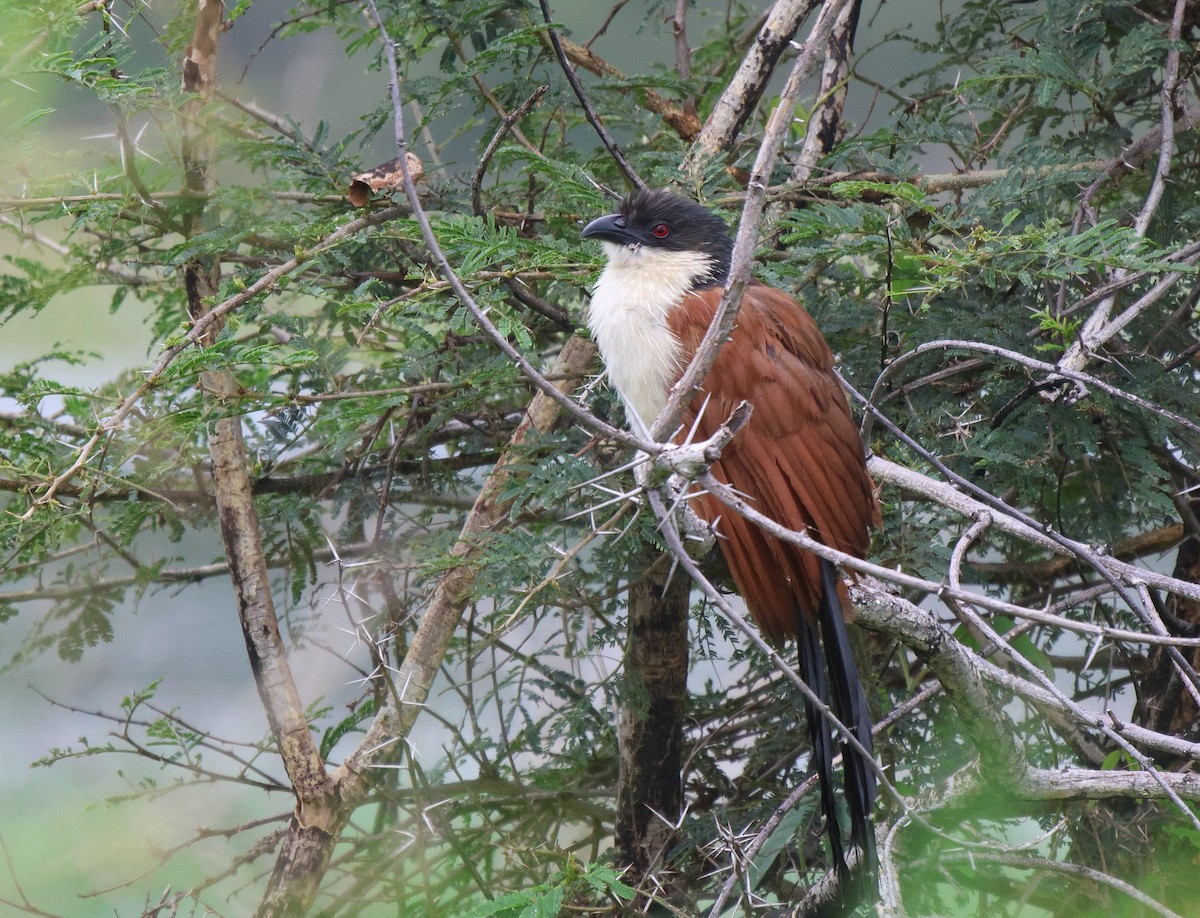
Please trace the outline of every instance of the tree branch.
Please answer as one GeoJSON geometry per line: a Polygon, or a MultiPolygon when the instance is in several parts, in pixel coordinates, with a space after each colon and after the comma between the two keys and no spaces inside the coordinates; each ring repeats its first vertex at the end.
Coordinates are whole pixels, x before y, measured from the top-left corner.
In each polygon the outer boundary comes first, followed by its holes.
{"type": "MultiPolygon", "coordinates": [[[[655,440],[668,439],[678,424],[685,406],[694,398],[717,357],[720,348],[732,332],[745,288],[750,279],[751,265],[763,217],[770,174],[790,124],[804,80],[815,65],[818,48],[827,35],[841,9],[852,0],[826,0],[782,91],[779,101],[771,115],[749,179],[724,291],[710,325],[685,371],[671,389],[667,402],[654,424],[651,434],[655,440]]],[[[693,153],[702,143],[698,140],[693,153]]]]}
{"type": "MultiPolygon", "coordinates": [[[[713,107],[681,169],[683,174],[698,178],[707,163],[732,147],[742,126],[753,112],[782,55],[803,21],[817,5],[817,0],[777,0],[735,74],[713,107]]],[[[816,26],[806,46],[806,52],[825,37],[817,37],[816,26]]]]}
{"type": "MultiPolygon", "coordinates": [[[[1159,154],[1151,186],[1143,205],[1133,222],[1134,233],[1139,237],[1145,236],[1164,193],[1175,151],[1176,111],[1175,95],[1178,87],[1182,22],[1189,0],[1176,0],[1167,36],[1169,45],[1163,71],[1163,79],[1160,94],[1160,122],[1157,145],[1159,154]]],[[[1148,305],[1154,302],[1178,279],[1178,274],[1167,278],[1115,319],[1108,319],[1116,300],[1115,296],[1102,300],[1081,327],[1077,339],[1064,353],[1059,362],[1066,370],[1081,370],[1100,347],[1118,333],[1148,305]]],[[[1119,268],[1112,273],[1112,280],[1120,280],[1128,269],[1119,268]]]]}
{"type": "Polygon", "coordinates": [[[808,181],[818,161],[832,152],[844,132],[843,113],[847,94],[851,54],[861,8],[861,0],[854,0],[842,8],[835,21],[829,35],[818,93],[819,102],[810,113],[802,148],[791,175],[790,182],[801,187],[808,181]]]}
{"type": "MultiPolygon", "coordinates": [[[[509,485],[515,468],[523,463],[519,449],[532,437],[549,431],[561,414],[560,407],[544,393],[536,394],[505,451],[482,488],[454,546],[448,551],[455,564],[438,581],[403,661],[393,680],[396,688],[354,752],[338,767],[334,777],[344,801],[362,799],[370,767],[387,754],[387,749],[407,735],[420,712],[471,595],[472,587],[479,574],[477,563],[481,550],[481,538],[505,524],[512,504],[500,496],[509,485]]],[[[574,336],[563,346],[554,369],[556,376],[571,378],[594,363],[596,352],[594,343],[574,336]]],[[[557,384],[562,392],[570,391],[571,383],[562,380],[557,384]]]]}
{"type": "MultiPolygon", "coordinates": [[[[233,588],[254,680],[282,760],[296,796],[296,808],[264,898],[264,904],[274,901],[281,882],[292,895],[300,886],[314,895],[328,857],[312,859],[304,856],[314,848],[295,845],[295,837],[327,834],[334,815],[333,791],[292,675],[274,607],[261,530],[254,502],[240,416],[221,411],[209,440],[213,488],[233,588]]],[[[184,106],[183,157],[187,187],[198,195],[198,203],[184,220],[185,235],[194,235],[215,219],[201,204],[215,184],[213,139],[199,116],[214,93],[218,42],[222,29],[222,0],[201,0],[192,39],[183,64],[183,89],[190,97],[184,106]]],[[[220,261],[213,256],[199,256],[185,263],[184,276],[188,310],[196,327],[206,327],[196,341],[201,347],[213,344],[224,324],[224,315],[213,317],[212,304],[221,284],[220,261]]],[[[199,379],[218,407],[237,396],[237,384],[229,370],[205,370],[199,379]]],[[[263,907],[259,914],[277,914],[263,907]]]]}
{"type": "Polygon", "coordinates": [[[602,122],[592,106],[572,65],[566,54],[557,31],[553,26],[553,20],[548,0],[539,0],[547,35],[563,72],[584,111],[585,118],[592,127],[612,158],[631,185],[638,189],[646,189],[645,182],[635,170],[602,122]]]}
{"type": "MultiPolygon", "coordinates": [[[[694,112],[681,108],[654,90],[645,87],[642,92],[646,108],[661,117],[684,141],[692,142],[700,131],[700,123],[694,112]]],[[[559,34],[559,42],[565,55],[571,63],[598,76],[608,77],[615,81],[627,82],[630,78],[619,69],[587,47],[578,44],[559,34]]],[[[632,92],[631,88],[619,88],[620,92],[632,92]]],[[[551,41],[547,35],[545,42],[551,41]]]]}

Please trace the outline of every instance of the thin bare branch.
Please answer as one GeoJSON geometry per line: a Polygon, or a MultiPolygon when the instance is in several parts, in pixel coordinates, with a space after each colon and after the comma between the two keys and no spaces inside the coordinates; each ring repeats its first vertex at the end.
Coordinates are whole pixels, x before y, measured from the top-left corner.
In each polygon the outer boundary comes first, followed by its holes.
{"type": "Polygon", "coordinates": [[[733,330],[745,288],[750,279],[751,265],[765,208],[767,189],[771,172],[788,129],[805,79],[815,64],[819,48],[843,7],[853,0],[827,0],[814,24],[810,35],[791,72],[769,121],[752,170],[731,257],[730,268],[722,298],[710,324],[689,365],[670,391],[667,402],[654,424],[651,434],[658,441],[673,433],[686,406],[695,396],[716,359],[720,348],[733,330]]]}
{"type": "MultiPolygon", "coordinates": [[[[509,448],[489,476],[465,522],[460,537],[449,553],[456,563],[441,579],[433,592],[394,682],[398,690],[374,721],[356,750],[347,758],[334,775],[343,799],[358,799],[363,792],[369,769],[398,739],[406,735],[420,711],[469,598],[472,585],[479,572],[474,561],[480,553],[479,536],[506,521],[510,504],[499,497],[508,485],[517,458],[515,451],[533,434],[549,430],[561,413],[557,404],[541,392],[533,400],[521,424],[511,438],[509,448]]],[[[556,376],[570,378],[575,370],[589,366],[595,358],[594,344],[581,338],[571,338],[558,357],[556,376]]],[[[570,384],[559,382],[565,392],[570,384]]]]}
{"type": "Polygon", "coordinates": [[[585,117],[621,171],[632,186],[638,189],[646,189],[646,184],[628,160],[595,111],[564,49],[556,28],[553,27],[553,19],[548,0],[538,0],[546,28],[546,32],[561,68],[583,109],[585,117]]]}
{"type": "MultiPolygon", "coordinates": [[[[693,141],[700,129],[700,123],[694,112],[688,110],[685,104],[682,108],[652,89],[646,88],[640,91],[648,110],[658,115],[685,141],[693,141]]],[[[565,54],[572,64],[598,76],[608,77],[615,81],[625,82],[630,79],[626,74],[590,49],[590,41],[587,46],[580,45],[559,34],[559,42],[565,54]]],[[[624,88],[622,92],[632,92],[632,89],[624,88]]]]}
{"type": "Polygon", "coordinates": [[[536,105],[549,89],[548,85],[540,85],[529,97],[510,113],[504,115],[500,125],[481,156],[479,165],[472,180],[471,189],[472,211],[476,216],[482,216],[483,212],[481,197],[483,180],[490,162],[496,151],[507,135],[524,116],[536,105]]]}
{"type": "MultiPolygon", "coordinates": [[[[1134,232],[1139,237],[1145,236],[1165,191],[1175,150],[1176,118],[1176,94],[1179,79],[1180,45],[1183,18],[1189,0],[1176,0],[1167,38],[1170,43],[1164,65],[1162,85],[1160,92],[1160,122],[1157,145],[1159,154],[1153,179],[1147,196],[1133,223],[1134,232]]],[[[1101,301],[1080,328],[1077,339],[1064,353],[1059,363],[1064,369],[1079,370],[1085,366],[1095,352],[1124,328],[1149,304],[1156,301],[1179,277],[1173,274],[1114,319],[1109,319],[1117,298],[1109,297],[1101,301]]],[[[1113,280],[1119,280],[1128,269],[1118,268],[1112,274],[1113,280]]]]}
{"type": "Polygon", "coordinates": [[[1184,918],[1176,912],[1163,905],[1131,884],[1102,871],[1081,865],[1044,858],[1025,857],[985,850],[970,854],[954,852],[955,858],[962,859],[968,857],[1005,866],[1082,878],[1117,891],[1164,918],[1184,918]]]}

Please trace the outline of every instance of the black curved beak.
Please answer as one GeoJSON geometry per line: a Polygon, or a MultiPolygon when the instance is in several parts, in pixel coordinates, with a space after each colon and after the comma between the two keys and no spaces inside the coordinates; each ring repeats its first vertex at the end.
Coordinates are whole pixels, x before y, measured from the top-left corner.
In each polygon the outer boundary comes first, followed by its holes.
{"type": "Polygon", "coordinates": [[[643,242],[639,235],[627,227],[625,218],[618,214],[610,214],[598,218],[590,222],[583,230],[581,234],[581,238],[591,238],[623,245],[633,245],[643,242]]]}

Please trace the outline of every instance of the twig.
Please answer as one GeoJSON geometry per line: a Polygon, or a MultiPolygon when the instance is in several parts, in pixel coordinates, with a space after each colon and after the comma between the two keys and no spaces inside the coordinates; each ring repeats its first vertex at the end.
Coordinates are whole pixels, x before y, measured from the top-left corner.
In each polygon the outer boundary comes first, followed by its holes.
{"type": "MultiPolygon", "coordinates": [[[[76,586],[39,586],[27,589],[0,593],[0,604],[49,601],[61,601],[139,585],[145,582],[145,575],[132,574],[124,576],[101,579],[89,577],[76,586]]],[[[229,571],[229,563],[226,561],[184,568],[163,568],[154,571],[153,579],[157,583],[198,583],[211,577],[227,575],[229,571]]],[[[375,542],[359,542],[339,548],[339,554],[348,557],[360,557],[379,547],[375,542]]],[[[294,566],[295,559],[285,554],[269,560],[269,567],[278,569],[294,566]]],[[[325,563],[332,559],[332,554],[327,548],[313,551],[313,561],[325,563]]]]}
{"type": "Polygon", "coordinates": [[[1166,59],[1160,96],[1161,135],[1157,165],[1149,193],[1133,224],[1135,232],[1139,237],[1145,236],[1164,194],[1175,149],[1175,94],[1178,86],[1182,21],[1190,0],[1176,0],[1174,11],[1167,37],[1169,45],[1166,59]]]}
{"type": "Polygon", "coordinates": [[[298,145],[310,152],[316,152],[310,141],[280,116],[263,108],[255,103],[239,99],[219,89],[215,89],[215,96],[227,104],[239,110],[265,125],[278,134],[291,140],[298,145]]]}
{"type": "MultiPolygon", "coordinates": [[[[949,469],[944,463],[905,433],[875,406],[842,381],[853,397],[886,426],[890,433],[936,468],[939,473],[956,487],[973,496],[986,506],[1005,514],[1084,561],[1105,580],[1110,583],[1117,594],[1152,633],[1167,634],[1160,622],[1112,569],[1112,564],[1105,564],[1094,549],[1084,544],[1067,539],[1048,525],[1039,522],[949,469]]],[[[1176,647],[1167,647],[1167,652],[1194,698],[1200,706],[1200,676],[1176,647]]]]}
{"type": "MultiPolygon", "coordinates": [[[[1121,331],[1139,315],[1162,298],[1184,276],[1184,272],[1175,272],[1162,279],[1116,317],[1109,320],[1111,310],[1116,301],[1115,293],[1105,297],[1089,317],[1080,330],[1078,338],[1070,345],[1059,363],[1060,375],[1066,375],[1066,371],[1077,371],[1087,364],[1091,354],[1121,331]]],[[[1120,286],[1128,273],[1123,267],[1114,273],[1110,286],[1120,286]]],[[[1195,265],[1200,257],[1194,254],[1180,262],[1181,265],[1195,265]]]]}
{"type": "MultiPolygon", "coordinates": [[[[676,104],[651,88],[645,87],[639,90],[648,110],[661,116],[664,122],[670,127],[686,142],[692,142],[700,131],[700,123],[694,112],[676,104]]],[[[627,84],[630,78],[618,68],[592,51],[588,45],[580,45],[561,35],[559,41],[568,58],[574,65],[598,76],[610,77],[615,83],[627,84]]],[[[628,93],[633,91],[633,87],[625,85],[615,87],[618,92],[628,93]]],[[[543,40],[549,42],[548,37],[543,36],[543,40]]]]}
{"type": "Polygon", "coordinates": [[[54,913],[44,911],[34,906],[24,891],[16,872],[13,861],[6,842],[0,837],[0,849],[2,849],[8,873],[20,899],[20,903],[12,902],[5,899],[0,899],[0,903],[25,913],[38,916],[42,918],[62,918],[54,913]]]}
{"type": "MultiPolygon", "coordinates": [[[[81,204],[130,201],[131,197],[128,193],[106,192],[93,192],[84,194],[35,197],[0,197],[0,210],[46,209],[81,204]]],[[[328,204],[341,204],[345,199],[339,195],[315,195],[307,192],[287,191],[266,191],[265,195],[276,200],[328,204]]],[[[186,190],[166,192],[152,192],[149,197],[154,201],[179,200],[205,200],[209,196],[186,190]]]]}
{"type": "Polygon", "coordinates": [[[549,89],[548,85],[542,84],[531,95],[514,110],[506,115],[482,154],[480,163],[472,179],[471,188],[472,212],[477,216],[482,216],[483,212],[481,200],[482,184],[488,166],[496,151],[514,125],[528,113],[541,99],[549,89]]]}
{"type": "MultiPolygon", "coordinates": [[[[671,27],[675,42],[675,56],[676,76],[682,83],[688,83],[692,80],[691,51],[687,35],[687,12],[689,0],[676,0],[673,14],[671,20],[671,27]]],[[[694,118],[696,113],[695,95],[688,95],[683,101],[684,110],[694,118]]]]}
{"type": "MultiPolygon", "coordinates": [[[[1165,190],[1175,149],[1175,96],[1179,78],[1180,44],[1183,17],[1189,0],[1177,0],[1167,37],[1169,43],[1160,93],[1160,125],[1158,143],[1159,154],[1151,187],[1141,209],[1134,219],[1133,227],[1136,237],[1144,237],[1157,210],[1165,190]]],[[[1090,360],[1092,354],[1128,324],[1142,310],[1131,307],[1114,320],[1108,321],[1116,298],[1110,297],[1101,302],[1080,328],[1077,340],[1065,352],[1058,363],[1066,369],[1079,370],[1090,360]]],[[[1112,273],[1115,280],[1121,278],[1127,269],[1121,268],[1112,273]]],[[[1177,277],[1165,279],[1173,284],[1177,277]]]]}
{"type": "MultiPolygon", "coordinates": [[[[843,567],[910,589],[941,597],[946,596],[1000,613],[1080,633],[1134,643],[1180,647],[1200,646],[1200,638],[1181,638],[1169,635],[1135,632],[1075,621],[986,595],[957,590],[945,583],[929,580],[891,568],[875,564],[829,547],[805,533],[790,530],[754,509],[736,492],[716,479],[708,472],[697,480],[699,484],[728,506],[776,538],[787,541],[843,567]]],[[[921,487],[924,476],[876,457],[869,462],[868,469],[873,476],[897,483],[903,481],[921,487]],[[888,474],[894,470],[903,474],[888,474]]],[[[1155,587],[1193,597],[1200,597],[1200,586],[1157,574],[1155,587]]],[[[970,516],[984,509],[984,505],[960,494],[956,508],[970,516]]],[[[998,528],[1004,528],[1002,515],[995,515],[994,521],[998,528]]],[[[1027,536],[1036,532],[1023,526],[1019,531],[1027,536]]],[[[1147,584],[1151,582],[1150,572],[1145,570],[1147,584]]],[[[925,479],[931,485],[939,484],[925,479]]]]}
{"type": "MultiPolygon", "coordinates": [[[[969,565],[979,574],[984,575],[990,583],[1008,582],[1030,584],[1046,583],[1073,573],[1073,560],[1068,556],[1061,555],[1041,562],[1024,560],[1008,562],[971,560],[969,565]]],[[[1173,523],[1125,537],[1111,544],[1105,553],[1116,560],[1126,561],[1155,553],[1165,553],[1177,546],[1185,536],[1183,523],[1173,523]]],[[[1102,589],[1108,589],[1106,584],[1102,589]]]]}
{"type": "Polygon", "coordinates": [[[146,394],[157,386],[163,375],[179,355],[201,341],[206,334],[229,314],[275,286],[278,282],[301,266],[365,228],[385,222],[402,212],[401,208],[391,207],[349,221],[322,239],[317,244],[267,272],[256,282],[208,310],[206,314],[195,321],[181,341],[165,349],[157,361],[146,371],[143,383],[119,403],[116,408],[96,429],[90,438],[79,450],[73,463],[50,482],[21,518],[29,520],[37,510],[53,501],[58,490],[82,469],[95,449],[109,434],[120,426],[146,394]]]}
{"type": "MultiPolygon", "coordinates": [[[[11,227],[20,235],[31,242],[45,247],[65,257],[71,253],[70,248],[6,215],[0,213],[0,222],[11,227]]],[[[110,275],[121,283],[135,287],[145,286],[157,280],[143,276],[113,261],[96,262],[93,266],[98,272],[110,275]]]]}
{"type": "MultiPolygon", "coordinates": [[[[1118,175],[1123,175],[1136,170],[1160,144],[1162,139],[1162,124],[1160,118],[1160,123],[1129,144],[1113,159],[1098,164],[1098,170],[1101,174],[1086,188],[1080,198],[1080,206],[1083,211],[1090,211],[1090,202],[1104,184],[1118,175]]],[[[1173,124],[1176,134],[1193,130],[1200,122],[1200,105],[1185,108],[1173,124]]]]}
{"type": "MultiPolygon", "coordinates": [[[[511,130],[516,139],[524,148],[535,156],[542,157],[542,153],[534,143],[528,139],[516,124],[517,117],[510,121],[510,114],[505,112],[504,106],[478,74],[472,73],[471,78],[480,94],[494,110],[508,125],[505,131],[511,130]]],[[[469,69],[471,62],[466,50],[462,43],[461,38],[454,32],[450,32],[449,37],[463,65],[469,69]]],[[[416,104],[414,99],[411,104],[416,104]]]]}
{"type": "MultiPolygon", "coordinates": [[[[999,357],[1037,371],[1046,373],[1049,377],[1059,376],[1087,387],[1091,387],[1169,421],[1194,434],[1200,435],[1200,424],[1188,418],[1124,390],[1086,372],[1066,369],[1059,365],[1048,363],[1007,348],[981,342],[952,339],[941,339],[924,343],[892,360],[879,376],[867,401],[876,405],[889,380],[904,366],[923,354],[941,350],[962,350],[999,357]]],[[[874,414],[869,412],[864,419],[864,435],[869,439],[874,414]]]]}
{"type": "Polygon", "coordinates": [[[605,19],[592,36],[582,47],[589,49],[596,41],[606,33],[608,27],[619,13],[630,0],[618,0],[610,10],[605,19]]]}
{"type": "Polygon", "coordinates": [[[553,26],[553,20],[548,0],[538,0],[547,29],[547,33],[562,70],[584,110],[585,117],[594,130],[609,153],[631,185],[640,190],[647,187],[644,181],[629,162],[621,150],[600,120],[585,92],[579,79],[564,50],[557,31],[553,26]]]}
{"type": "Polygon", "coordinates": [[[969,852],[942,852],[941,857],[955,856],[959,859],[979,860],[1022,869],[1041,871],[1082,878],[1118,891],[1153,912],[1165,918],[1183,918],[1178,913],[1166,907],[1131,884],[1098,870],[1081,865],[1041,858],[1024,857],[985,850],[974,850],[969,852]]]}

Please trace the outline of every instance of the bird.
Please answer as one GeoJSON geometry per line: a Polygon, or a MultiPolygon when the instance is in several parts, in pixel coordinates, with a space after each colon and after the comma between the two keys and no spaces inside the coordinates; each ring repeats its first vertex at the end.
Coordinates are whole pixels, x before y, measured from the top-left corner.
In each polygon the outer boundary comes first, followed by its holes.
{"type": "MultiPolygon", "coordinates": [[[[714,477],[742,494],[754,508],[790,529],[804,531],[824,545],[861,558],[881,517],[859,432],[834,367],[833,353],[809,313],[787,292],[752,279],[745,288],[735,328],[723,344],[706,379],[685,409],[680,429],[699,440],[708,439],[743,400],[753,406],[751,417],[710,468],[714,477]]],[[[624,198],[615,212],[590,221],[581,236],[601,243],[606,262],[590,297],[586,322],[634,430],[649,430],[705,334],[720,303],[729,274],[733,243],[724,220],[715,211],[670,190],[642,189],[624,198]]],[[[870,710],[852,652],[845,617],[850,598],[834,564],[769,534],[704,492],[694,502],[696,513],[713,528],[734,582],[759,630],[774,646],[796,641],[800,676],[856,738],[868,757],[830,729],[816,706],[806,698],[805,708],[833,865],[840,876],[848,875],[847,850],[857,847],[865,875],[874,872],[876,860],[871,814],[876,795],[870,710]],[[839,824],[832,759],[839,746],[843,756],[843,784],[849,818],[849,846],[839,824]]]]}

